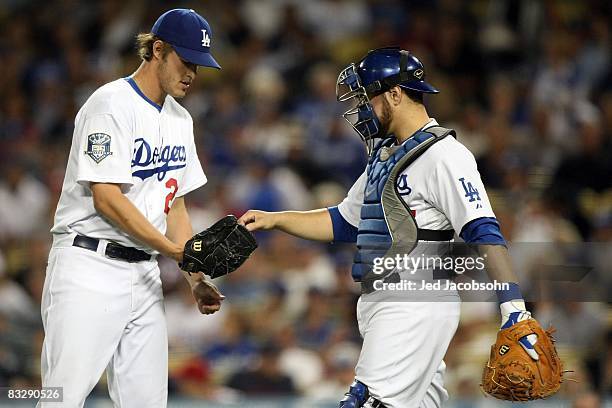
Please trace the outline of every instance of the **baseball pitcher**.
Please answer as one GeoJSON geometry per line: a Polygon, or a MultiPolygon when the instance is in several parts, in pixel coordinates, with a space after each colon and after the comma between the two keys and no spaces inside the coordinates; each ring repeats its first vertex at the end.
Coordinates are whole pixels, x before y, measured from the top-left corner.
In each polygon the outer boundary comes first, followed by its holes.
{"type": "MultiPolygon", "coordinates": [[[[45,334],[42,352],[42,386],[63,387],[63,407],[83,407],[86,398],[106,368],[110,395],[116,407],[165,407],[167,399],[167,335],[157,254],[162,254],[175,260],[189,270],[185,274],[201,312],[207,315],[219,310],[223,296],[200,272],[226,273],[238,267],[248,257],[231,252],[236,243],[252,250],[256,246],[249,233],[231,217],[222,220],[212,229],[194,237],[184,199],[185,195],[205,184],[207,180],[195,150],[192,117],[174,98],[183,98],[196,77],[198,66],[221,68],[210,53],[213,34],[207,21],[193,10],[173,9],[159,17],[150,32],[137,37],[138,54],[143,61],[135,73],[104,85],[95,91],[78,112],[63,186],[52,229],[53,243],[49,256],[41,308],[45,334]]],[[[39,406],[56,405],[40,402],[39,406]]]]}

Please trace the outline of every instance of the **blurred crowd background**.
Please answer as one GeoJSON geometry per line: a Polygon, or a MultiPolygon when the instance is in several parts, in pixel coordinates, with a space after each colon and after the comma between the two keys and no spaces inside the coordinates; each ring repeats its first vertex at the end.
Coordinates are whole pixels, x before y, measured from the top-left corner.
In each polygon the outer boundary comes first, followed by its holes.
{"type": "MultiPolygon", "coordinates": [[[[425,64],[428,80],[442,91],[425,99],[429,111],[442,125],[456,129],[460,139],[473,153],[506,238],[514,242],[598,242],[609,248],[612,240],[612,7],[609,1],[540,0],[411,1],[389,0],[238,0],[185,2],[150,1],[6,0],[0,1],[0,366],[0,386],[38,386],[42,333],[40,299],[51,236],[48,231],[60,192],[76,113],[88,96],[101,84],[132,73],[140,63],[134,50],[134,34],[148,31],[161,12],[174,7],[193,8],[209,20],[214,32],[212,49],[223,70],[199,69],[197,81],[183,102],[194,118],[196,141],[209,184],[187,197],[196,231],[229,212],[239,215],[249,208],[271,210],[316,208],[338,204],[365,166],[364,145],[340,115],[347,108],[334,100],[337,72],[375,47],[397,45],[416,54],[425,64]]],[[[243,396],[297,396],[311,400],[339,401],[351,381],[361,342],[353,313],[360,288],[350,280],[351,246],[311,244],[280,233],[259,234],[260,248],[242,269],[219,283],[227,298],[220,313],[204,317],[198,313],[188,288],[173,263],[162,260],[170,345],[170,392],[172,396],[236,402],[243,396]]],[[[558,346],[575,382],[565,381],[559,399],[581,408],[597,407],[612,391],[612,315],[608,302],[572,302],[562,299],[528,305],[543,325],[550,322],[558,327],[558,346]]],[[[447,354],[447,385],[456,407],[478,406],[483,398],[478,387],[482,366],[495,335],[499,317],[495,303],[465,303],[460,327],[447,354]]],[[[93,392],[106,395],[104,383],[93,392]]]]}

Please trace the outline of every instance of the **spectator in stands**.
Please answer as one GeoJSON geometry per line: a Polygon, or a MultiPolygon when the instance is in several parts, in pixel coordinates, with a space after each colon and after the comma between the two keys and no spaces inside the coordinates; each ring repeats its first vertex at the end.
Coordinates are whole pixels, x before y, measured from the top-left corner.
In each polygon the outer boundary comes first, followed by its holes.
{"type": "Polygon", "coordinates": [[[278,361],[280,349],[274,343],[267,343],[260,351],[259,359],[255,366],[245,371],[238,372],[231,377],[226,385],[249,395],[256,395],[260,396],[265,395],[283,395],[287,396],[295,394],[296,390],[291,378],[281,372],[279,366],[278,361]]]}

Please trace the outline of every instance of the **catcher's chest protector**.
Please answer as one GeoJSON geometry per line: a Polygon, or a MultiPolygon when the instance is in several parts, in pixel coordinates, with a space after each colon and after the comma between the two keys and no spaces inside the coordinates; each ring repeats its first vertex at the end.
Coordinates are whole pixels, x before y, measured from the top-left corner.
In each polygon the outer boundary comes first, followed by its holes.
{"type": "Polygon", "coordinates": [[[374,259],[384,257],[393,256],[397,253],[406,254],[412,252],[418,241],[418,227],[414,217],[400,195],[396,188],[398,175],[430,147],[450,134],[455,135],[455,131],[438,126],[433,126],[416,134],[400,146],[394,146],[395,138],[384,139],[377,144],[367,166],[367,179],[364,196],[364,201],[361,211],[357,242],[357,250],[352,268],[353,279],[358,282],[362,281],[372,270],[374,259]]]}

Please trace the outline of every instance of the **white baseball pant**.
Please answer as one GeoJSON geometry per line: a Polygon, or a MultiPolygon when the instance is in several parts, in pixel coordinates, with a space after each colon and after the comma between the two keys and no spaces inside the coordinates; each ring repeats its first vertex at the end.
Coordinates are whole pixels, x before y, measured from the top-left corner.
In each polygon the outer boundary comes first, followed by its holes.
{"type": "Polygon", "coordinates": [[[38,407],[53,407],[80,408],[106,368],[109,392],[115,407],[167,407],[168,350],[166,325],[159,268],[156,260],[134,263],[108,258],[104,255],[104,241],[98,246],[98,252],[71,246],[74,235],[56,240],[50,252],[43,292],[41,311],[45,334],[41,359],[42,385],[63,387],[63,403],[39,403],[38,407]]]}
{"type": "Polygon", "coordinates": [[[460,311],[460,301],[418,302],[405,302],[363,301],[370,295],[361,295],[357,305],[357,316],[360,332],[363,338],[362,350],[355,370],[357,379],[367,385],[371,395],[378,399],[389,408],[440,408],[449,395],[443,385],[445,366],[443,358],[458,326],[460,311]]]}

